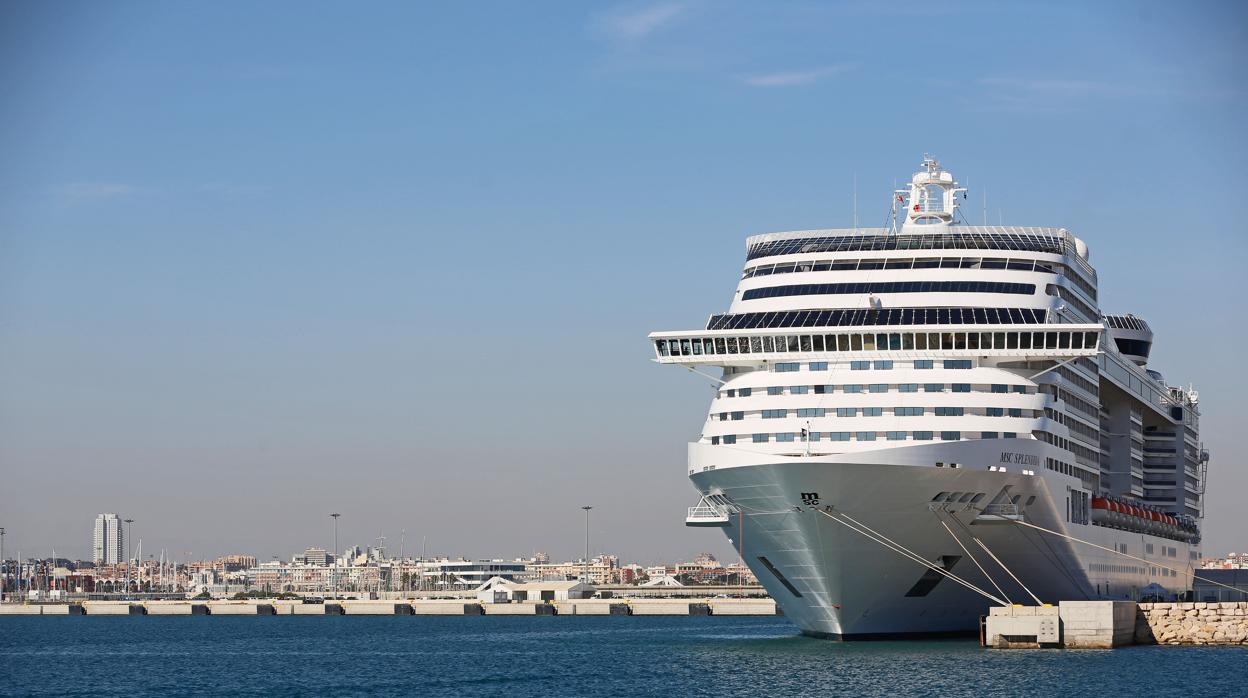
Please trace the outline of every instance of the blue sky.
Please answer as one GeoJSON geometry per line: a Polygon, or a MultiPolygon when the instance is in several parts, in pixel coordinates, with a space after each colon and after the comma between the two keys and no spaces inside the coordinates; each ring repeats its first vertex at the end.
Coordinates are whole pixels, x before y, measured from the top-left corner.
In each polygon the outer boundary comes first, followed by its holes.
{"type": "Polygon", "coordinates": [[[749,233],[850,225],[856,176],[862,225],[883,224],[890,189],[931,151],[971,187],[967,218],[980,222],[985,188],[991,222],[1069,227],[1087,240],[1101,275],[1103,308],[1142,314],[1158,332],[1153,364],[1171,379],[1201,389],[1205,439],[1213,455],[1206,550],[1248,549],[1239,506],[1248,478],[1235,436],[1243,379],[1245,226],[1234,208],[1248,183],[1243,125],[1248,17],[1239,3],[743,3],[740,2],[367,4],[5,3],[0,9],[0,466],[5,484],[0,513],[14,551],[88,555],[91,520],[98,510],[131,515],[147,549],[280,556],[330,540],[329,511],[342,511],[342,541],[362,544],[381,534],[438,552],[501,557],[541,550],[566,558],[582,550],[581,504],[594,504],[593,547],[648,561],[731,550],[720,535],[681,527],[682,509],[695,501],[684,474],[684,443],[697,436],[711,391],[700,379],[648,362],[647,331],[692,328],[728,305],[749,233]]]}

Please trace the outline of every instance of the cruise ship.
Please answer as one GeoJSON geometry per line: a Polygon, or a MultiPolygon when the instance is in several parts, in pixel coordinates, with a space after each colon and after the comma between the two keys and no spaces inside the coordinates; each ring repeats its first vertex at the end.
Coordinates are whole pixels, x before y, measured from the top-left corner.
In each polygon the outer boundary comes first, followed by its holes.
{"type": "Polygon", "coordinates": [[[744,269],[727,311],[711,315],[703,329],[651,333],[655,361],[689,368],[714,384],[715,392],[700,438],[688,445],[688,475],[701,498],[687,513],[686,525],[720,528],[789,618],[806,634],[845,639],[972,632],[990,605],[1092,599],[1175,599],[1188,593],[1199,560],[1202,499],[1208,456],[1200,439],[1197,391],[1172,384],[1147,365],[1154,333],[1136,314],[1101,314],[1096,275],[1086,242],[1064,228],[967,225],[958,210],[967,190],[929,156],[907,187],[893,192],[888,227],[768,233],[747,238],[744,269]]]}

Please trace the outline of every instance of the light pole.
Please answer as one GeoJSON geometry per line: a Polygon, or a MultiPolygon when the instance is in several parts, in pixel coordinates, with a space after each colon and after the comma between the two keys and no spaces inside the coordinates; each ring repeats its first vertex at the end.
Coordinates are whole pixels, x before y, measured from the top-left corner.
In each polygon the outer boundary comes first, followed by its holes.
{"type": "Polygon", "coordinates": [[[125,589],[126,593],[129,594],[129,586],[132,569],[131,557],[132,545],[132,527],[133,519],[127,519],[123,521],[127,524],[126,542],[127,548],[127,573],[125,589]]]}
{"type": "Polygon", "coordinates": [[[588,583],[589,579],[589,552],[590,548],[589,541],[589,524],[590,510],[594,507],[590,506],[583,506],[581,507],[585,512],[585,520],[586,524],[585,535],[585,542],[584,575],[582,581],[588,583]]]}
{"type": "Polygon", "coordinates": [[[334,523],[334,537],[333,568],[331,579],[331,586],[333,597],[337,599],[337,574],[338,560],[337,556],[338,540],[338,520],[341,515],[340,513],[331,513],[334,523]]]}
{"type": "Polygon", "coordinates": [[[5,534],[5,528],[0,526],[0,604],[4,599],[4,593],[6,588],[8,569],[7,563],[4,556],[3,549],[3,542],[5,534]]]}

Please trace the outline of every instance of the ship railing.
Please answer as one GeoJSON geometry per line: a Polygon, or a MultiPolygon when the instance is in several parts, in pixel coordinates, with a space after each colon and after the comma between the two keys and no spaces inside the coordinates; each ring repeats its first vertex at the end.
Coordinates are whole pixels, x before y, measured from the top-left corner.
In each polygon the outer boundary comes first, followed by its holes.
{"type": "Polygon", "coordinates": [[[727,525],[730,519],[728,510],[707,501],[704,496],[695,507],[689,507],[686,519],[686,526],[722,526],[727,525]]]}

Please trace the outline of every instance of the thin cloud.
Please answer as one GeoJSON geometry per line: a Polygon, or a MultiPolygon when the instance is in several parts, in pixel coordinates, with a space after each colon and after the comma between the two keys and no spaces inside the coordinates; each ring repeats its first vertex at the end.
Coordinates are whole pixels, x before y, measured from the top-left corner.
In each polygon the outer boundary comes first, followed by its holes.
{"type": "Polygon", "coordinates": [[[816,69],[797,71],[788,71],[748,76],[742,80],[746,85],[765,88],[788,87],[807,85],[828,77],[846,72],[851,67],[846,65],[836,65],[816,69]]]}
{"type": "Polygon", "coordinates": [[[594,25],[598,30],[613,38],[626,41],[637,41],[645,38],[676,21],[688,9],[685,3],[673,2],[652,5],[642,8],[629,11],[618,8],[596,17],[594,25]]]}
{"type": "Polygon", "coordinates": [[[101,202],[126,198],[140,192],[139,188],[129,184],[112,182],[75,182],[66,186],[64,193],[69,202],[75,204],[101,202]]]}

